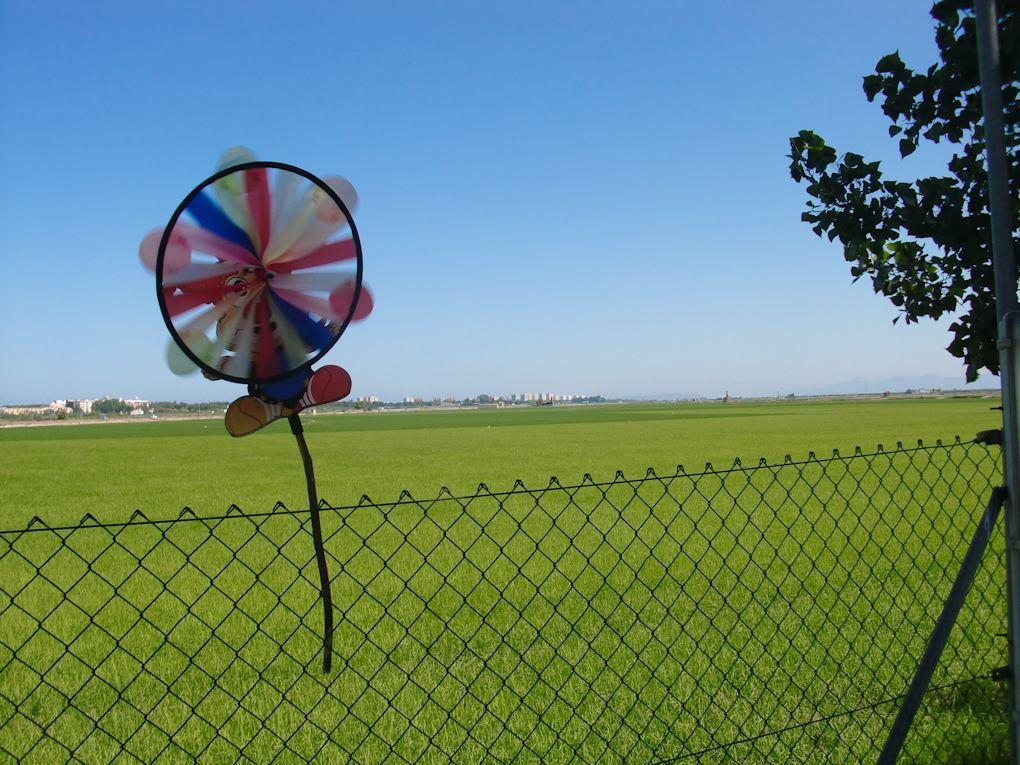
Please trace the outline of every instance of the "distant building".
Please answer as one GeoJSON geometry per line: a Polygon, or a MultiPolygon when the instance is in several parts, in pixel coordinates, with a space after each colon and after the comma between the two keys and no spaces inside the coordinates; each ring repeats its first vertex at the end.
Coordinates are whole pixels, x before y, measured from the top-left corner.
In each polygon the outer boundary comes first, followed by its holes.
{"type": "Polygon", "coordinates": [[[37,415],[46,414],[52,411],[49,405],[15,405],[13,406],[6,406],[0,407],[0,414],[9,415],[37,415]]]}

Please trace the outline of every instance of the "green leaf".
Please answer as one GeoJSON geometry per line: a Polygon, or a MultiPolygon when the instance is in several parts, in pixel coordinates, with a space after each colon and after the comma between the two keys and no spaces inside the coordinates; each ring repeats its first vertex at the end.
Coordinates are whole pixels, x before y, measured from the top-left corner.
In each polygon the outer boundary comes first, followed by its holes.
{"type": "Polygon", "coordinates": [[[881,58],[876,65],[876,71],[880,73],[893,73],[903,68],[903,64],[897,51],[881,58]]]}
{"type": "Polygon", "coordinates": [[[881,91],[883,83],[883,78],[879,75],[874,74],[863,77],[863,90],[869,102],[873,100],[876,95],[881,91]]]}

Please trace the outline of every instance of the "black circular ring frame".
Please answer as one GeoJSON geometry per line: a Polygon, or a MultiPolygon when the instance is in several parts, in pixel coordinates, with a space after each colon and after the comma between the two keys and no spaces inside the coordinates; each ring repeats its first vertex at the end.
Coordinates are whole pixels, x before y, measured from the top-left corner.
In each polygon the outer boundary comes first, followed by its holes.
{"type": "Polygon", "coordinates": [[[359,235],[351,213],[337,193],[318,177],[301,168],[284,163],[268,161],[253,161],[224,168],[206,179],[190,192],[173,213],[163,233],[159,246],[156,264],[156,285],[158,302],[165,323],[175,342],[188,358],[211,377],[237,383],[247,384],[254,383],[263,384],[286,379],[311,366],[329,352],[346,330],[355,313],[361,294],[363,271],[362,248],[359,235]],[[321,349],[316,355],[286,372],[267,377],[239,377],[228,374],[206,363],[193,352],[182,339],[174,326],[165,302],[163,284],[163,264],[170,236],[180,217],[198,194],[215,182],[231,174],[259,168],[272,169],[290,172],[303,177],[317,186],[333,201],[345,216],[355,247],[357,264],[354,293],[345,319],[330,343],[321,349]]]}

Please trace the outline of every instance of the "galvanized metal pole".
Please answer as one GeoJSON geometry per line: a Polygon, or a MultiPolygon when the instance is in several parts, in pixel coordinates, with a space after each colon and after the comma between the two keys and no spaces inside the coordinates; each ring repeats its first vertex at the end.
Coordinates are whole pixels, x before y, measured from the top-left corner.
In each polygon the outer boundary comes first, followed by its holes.
{"type": "Polygon", "coordinates": [[[998,40],[998,18],[994,0],[975,0],[975,9],[987,166],[991,236],[1000,355],[1000,378],[1003,406],[1003,441],[1002,446],[1005,486],[1008,494],[1005,510],[1007,573],[1007,622],[1010,710],[1011,762],[1020,765],[1020,686],[1017,676],[1020,660],[1020,569],[1020,472],[1018,468],[1017,398],[1014,338],[1011,323],[1016,319],[1017,301],[1017,274],[1012,245],[1012,219],[1008,160],[1005,147],[1001,93],[1001,70],[998,40]]]}
{"type": "Polygon", "coordinates": [[[897,760],[903,744],[929,686],[930,682],[974,578],[978,570],[1004,500],[1005,490],[997,486],[993,491],[956,576],[899,711],[877,761],[877,765],[893,765],[897,760]]]}

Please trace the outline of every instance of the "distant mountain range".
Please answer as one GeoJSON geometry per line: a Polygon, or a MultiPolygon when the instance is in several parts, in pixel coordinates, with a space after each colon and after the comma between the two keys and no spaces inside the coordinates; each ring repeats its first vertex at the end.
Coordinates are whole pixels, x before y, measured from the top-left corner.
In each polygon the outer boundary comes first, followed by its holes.
{"type": "MultiPolygon", "coordinates": [[[[952,390],[974,390],[997,389],[999,385],[997,378],[987,375],[972,384],[967,384],[962,375],[958,377],[932,374],[922,374],[876,378],[855,378],[827,385],[807,387],[795,385],[774,392],[762,391],[755,393],[737,390],[728,391],[735,397],[763,397],[778,393],[783,396],[792,393],[803,396],[816,395],[840,395],[882,393],[886,391],[902,393],[907,390],[931,389],[952,390]]],[[[607,399],[654,400],[687,399],[695,396],[690,393],[663,393],[652,395],[609,395],[607,399]]],[[[700,392],[696,397],[705,398],[721,397],[726,391],[720,390],[709,392],[700,392]]]]}
{"type": "Polygon", "coordinates": [[[885,391],[902,392],[906,390],[931,389],[956,390],[998,388],[998,379],[988,376],[980,379],[975,383],[967,384],[962,376],[958,377],[943,375],[924,374],[879,378],[856,378],[811,390],[795,390],[794,392],[806,395],[815,394],[881,393],[885,391]]]}

